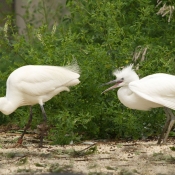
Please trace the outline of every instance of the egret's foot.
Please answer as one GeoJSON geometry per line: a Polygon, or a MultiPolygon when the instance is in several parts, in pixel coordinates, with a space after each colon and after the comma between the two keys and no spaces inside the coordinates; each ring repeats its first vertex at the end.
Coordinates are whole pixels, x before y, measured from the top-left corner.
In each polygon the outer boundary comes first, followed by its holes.
{"type": "Polygon", "coordinates": [[[47,146],[43,146],[43,142],[41,145],[39,142],[38,148],[49,148],[47,146]]]}
{"type": "Polygon", "coordinates": [[[47,126],[46,122],[43,123],[37,126],[37,128],[39,131],[39,135],[40,139],[39,148],[45,148],[43,147],[43,143],[44,135],[45,137],[48,133],[47,132],[49,129],[48,124],[47,126]]]}
{"type": "Polygon", "coordinates": [[[157,144],[161,145],[162,144],[166,144],[169,134],[175,122],[175,117],[171,110],[168,108],[164,107],[164,110],[166,114],[167,118],[167,119],[162,132],[158,140],[157,144]]]}
{"type": "Polygon", "coordinates": [[[170,132],[166,132],[164,133],[163,131],[159,138],[157,144],[160,145],[166,145],[167,144],[167,140],[169,133],[170,132]]]}
{"type": "Polygon", "coordinates": [[[167,125],[166,130],[166,132],[163,131],[157,143],[157,144],[162,145],[163,144],[164,146],[167,142],[168,137],[171,130],[175,122],[174,118],[173,120],[172,118],[170,122],[167,122],[169,123],[164,125],[167,125]]]}
{"type": "Polygon", "coordinates": [[[163,139],[159,142],[158,140],[157,145],[158,145],[162,146],[160,145],[166,145],[167,143],[168,142],[164,142],[163,139]]]}
{"type": "Polygon", "coordinates": [[[27,147],[21,144],[17,143],[13,146],[11,147],[14,148],[27,148],[27,147]]]}
{"type": "Polygon", "coordinates": [[[17,143],[22,145],[23,139],[19,138],[17,143]]]}
{"type": "Polygon", "coordinates": [[[166,133],[162,133],[157,142],[158,145],[166,144],[165,140],[164,142],[165,134],[166,133]]]}
{"type": "Polygon", "coordinates": [[[10,148],[25,148],[27,147],[22,144],[23,140],[24,139],[19,138],[16,144],[10,148]]]}

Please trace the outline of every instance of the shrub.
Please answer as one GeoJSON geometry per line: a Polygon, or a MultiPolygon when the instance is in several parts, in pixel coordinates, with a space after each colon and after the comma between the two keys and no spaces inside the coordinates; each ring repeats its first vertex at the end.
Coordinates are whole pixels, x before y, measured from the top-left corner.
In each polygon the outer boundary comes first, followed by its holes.
{"type": "MultiPolygon", "coordinates": [[[[102,84],[114,78],[111,73],[116,68],[132,63],[133,55],[140,52],[140,58],[144,56],[145,61],[140,63],[140,69],[136,72],[142,77],[157,72],[164,72],[174,74],[174,65],[175,44],[172,38],[174,31],[174,16],[168,24],[167,15],[163,18],[155,13],[159,10],[156,6],[156,2],[149,0],[126,0],[122,1],[118,0],[91,0],[87,2],[86,0],[67,0],[67,7],[70,11],[70,15],[64,16],[58,26],[55,22],[52,29],[45,21],[38,29],[31,25],[27,25],[27,37],[18,35],[14,28],[11,18],[7,18],[8,31],[1,30],[0,50],[2,66],[0,76],[2,88],[1,95],[5,94],[5,80],[11,71],[20,66],[27,64],[36,64],[63,65],[69,64],[74,57],[78,62],[81,68],[81,84],[72,88],[70,93],[63,92],[45,104],[45,108],[48,116],[49,122],[52,127],[49,137],[56,143],[63,144],[68,143],[72,140],[107,138],[113,138],[136,139],[144,137],[158,135],[165,120],[162,114],[162,109],[155,109],[151,111],[145,112],[128,109],[120,103],[115,92],[111,92],[101,95],[104,88],[102,84]],[[146,54],[143,53],[144,48],[148,48],[146,54]]],[[[10,115],[10,118],[20,119],[16,121],[23,121],[23,117],[29,115],[25,108],[19,108],[16,112],[10,115]]],[[[39,109],[35,107],[35,115],[38,115],[39,109]]],[[[36,126],[37,119],[33,124],[36,126]]]]}

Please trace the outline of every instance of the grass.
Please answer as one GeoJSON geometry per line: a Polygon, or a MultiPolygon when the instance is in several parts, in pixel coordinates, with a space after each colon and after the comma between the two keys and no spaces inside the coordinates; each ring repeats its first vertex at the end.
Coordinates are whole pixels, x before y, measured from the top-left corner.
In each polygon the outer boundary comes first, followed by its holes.
{"type": "Polygon", "coordinates": [[[117,174],[120,175],[134,175],[136,174],[128,170],[124,169],[123,169],[117,174]]]}
{"type": "Polygon", "coordinates": [[[106,169],[109,170],[117,170],[119,168],[116,167],[106,166],[106,169]]]}
{"type": "Polygon", "coordinates": [[[16,153],[12,152],[10,152],[6,154],[6,157],[10,159],[14,159],[12,158],[16,157],[16,153]]]}
{"type": "Polygon", "coordinates": [[[54,173],[67,172],[71,171],[71,170],[73,167],[73,165],[61,165],[57,163],[55,164],[51,164],[49,170],[49,171],[54,173]]]}

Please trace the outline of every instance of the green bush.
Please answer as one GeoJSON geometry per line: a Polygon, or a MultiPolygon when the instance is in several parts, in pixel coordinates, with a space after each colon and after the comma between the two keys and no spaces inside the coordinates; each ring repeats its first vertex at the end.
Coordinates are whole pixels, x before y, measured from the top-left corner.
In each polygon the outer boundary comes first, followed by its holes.
{"type": "MultiPolygon", "coordinates": [[[[51,129],[49,137],[55,143],[63,144],[68,143],[72,140],[77,141],[83,139],[92,139],[107,138],[112,139],[116,138],[131,139],[138,139],[144,137],[154,136],[159,134],[165,119],[161,109],[156,109],[146,112],[128,109],[119,102],[115,90],[101,96],[101,92],[107,87],[100,86],[104,83],[114,78],[112,75],[112,71],[117,68],[132,63],[133,55],[144,48],[148,48],[144,61],[140,63],[140,67],[137,72],[141,77],[158,72],[164,72],[174,74],[175,60],[175,43],[173,38],[175,31],[175,20],[173,15],[170,22],[168,22],[168,16],[162,17],[156,14],[160,7],[156,7],[156,1],[146,0],[109,0],[67,0],[67,7],[71,14],[60,19],[59,24],[55,23],[51,29],[46,21],[52,20],[43,20],[43,24],[38,28],[31,24],[26,26],[27,35],[22,36],[17,33],[13,22],[13,18],[7,17],[8,31],[1,30],[0,50],[1,68],[0,76],[1,96],[5,95],[5,81],[11,71],[22,65],[31,64],[63,65],[70,64],[73,59],[76,58],[81,69],[81,75],[80,79],[81,83],[77,86],[72,88],[70,93],[64,92],[54,98],[46,103],[45,107],[51,129]]],[[[10,115],[10,120],[14,119],[19,122],[22,127],[25,123],[23,119],[27,120],[28,112],[27,108],[23,107],[18,109],[14,113],[10,115]]],[[[35,116],[39,115],[33,123],[33,127],[40,122],[41,114],[39,107],[35,106],[34,110],[35,116]]],[[[173,2],[168,1],[171,6],[173,2]]]]}

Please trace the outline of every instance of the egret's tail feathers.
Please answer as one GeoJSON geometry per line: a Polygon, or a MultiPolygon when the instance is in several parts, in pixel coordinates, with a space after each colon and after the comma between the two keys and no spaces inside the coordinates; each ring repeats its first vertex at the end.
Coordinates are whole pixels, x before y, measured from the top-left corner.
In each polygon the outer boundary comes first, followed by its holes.
{"type": "Polygon", "coordinates": [[[70,65],[65,66],[66,68],[76,73],[80,74],[81,70],[80,72],[80,68],[78,64],[76,59],[73,59],[70,65]]]}

